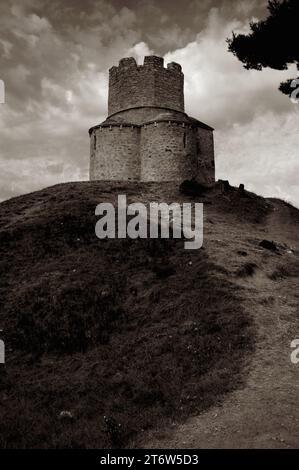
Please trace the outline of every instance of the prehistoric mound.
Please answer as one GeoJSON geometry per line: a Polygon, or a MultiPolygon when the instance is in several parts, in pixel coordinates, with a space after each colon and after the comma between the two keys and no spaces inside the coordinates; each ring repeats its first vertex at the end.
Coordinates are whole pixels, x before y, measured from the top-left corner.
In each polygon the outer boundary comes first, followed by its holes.
{"type": "MultiPolygon", "coordinates": [[[[4,202],[0,206],[0,327],[6,347],[6,364],[0,368],[0,446],[5,448],[20,447],[74,448],[79,447],[103,447],[137,445],[144,431],[196,414],[222,399],[224,394],[236,388],[242,380],[242,366],[246,355],[252,349],[254,336],[250,320],[243,310],[238,288],[226,278],[225,269],[210,260],[205,247],[199,250],[186,251],[181,240],[98,240],[95,235],[95,207],[100,202],[115,202],[118,194],[127,194],[128,199],[145,201],[162,200],[190,201],[171,184],[164,184],[162,190],[158,184],[126,185],[93,182],[60,185],[4,202]]],[[[249,219],[267,210],[265,204],[259,197],[234,203],[236,217],[249,219]]],[[[224,201],[223,214],[227,214],[229,202],[224,201]]],[[[220,199],[215,198],[214,203],[216,210],[220,199]]]]}

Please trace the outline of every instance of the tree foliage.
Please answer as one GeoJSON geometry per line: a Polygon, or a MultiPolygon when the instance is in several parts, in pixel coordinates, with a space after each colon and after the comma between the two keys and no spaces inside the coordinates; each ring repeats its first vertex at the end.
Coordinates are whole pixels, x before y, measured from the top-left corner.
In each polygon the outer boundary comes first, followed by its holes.
{"type": "MultiPolygon", "coordinates": [[[[247,35],[233,33],[232,38],[227,40],[229,51],[233,53],[244,65],[245,69],[252,69],[261,70],[266,67],[278,70],[286,70],[292,64],[296,64],[299,71],[299,57],[298,36],[299,14],[299,0],[269,0],[268,6],[269,16],[264,20],[250,23],[250,33],[247,35]]],[[[280,84],[280,90],[284,93],[290,95],[294,89],[292,86],[292,79],[280,84]]]]}

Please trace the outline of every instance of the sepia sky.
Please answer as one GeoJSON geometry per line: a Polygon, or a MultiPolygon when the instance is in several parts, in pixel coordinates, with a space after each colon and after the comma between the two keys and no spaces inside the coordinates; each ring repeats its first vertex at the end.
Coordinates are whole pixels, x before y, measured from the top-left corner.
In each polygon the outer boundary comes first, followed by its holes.
{"type": "Polygon", "coordinates": [[[299,106],[277,90],[281,80],[298,76],[295,67],[283,72],[266,69],[262,72],[245,70],[240,62],[227,51],[226,39],[232,31],[247,32],[250,20],[265,17],[267,0],[150,0],[6,0],[0,3],[0,77],[6,84],[6,104],[0,104],[0,201],[5,199],[61,182],[88,179],[89,153],[88,128],[103,121],[107,113],[107,71],[122,57],[134,55],[140,63],[144,56],[152,53],[164,56],[166,61],[177,61],[182,65],[185,76],[185,94],[186,112],[215,128],[216,178],[228,179],[234,185],[244,183],[247,188],[265,196],[278,196],[299,205],[299,187],[296,180],[299,173],[299,106]]]}

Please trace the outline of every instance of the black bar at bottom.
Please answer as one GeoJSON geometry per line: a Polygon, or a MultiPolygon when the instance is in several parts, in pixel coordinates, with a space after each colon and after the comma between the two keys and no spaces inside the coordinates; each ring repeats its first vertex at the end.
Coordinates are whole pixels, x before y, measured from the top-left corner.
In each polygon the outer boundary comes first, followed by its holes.
{"type": "Polygon", "coordinates": [[[253,469],[254,466],[258,465],[266,470],[272,465],[281,468],[289,464],[295,463],[297,469],[299,458],[299,450],[226,450],[168,449],[146,449],[90,450],[73,450],[2,450],[2,456],[0,453],[0,462],[4,457],[7,463],[11,464],[15,461],[21,460],[23,466],[27,461],[31,464],[47,464],[48,468],[58,463],[63,465],[64,461],[67,465],[74,463],[77,467],[85,469],[99,469],[106,466],[110,467],[135,468],[142,466],[146,469],[150,464],[159,467],[165,465],[169,467],[186,466],[193,468],[195,467],[204,469],[215,468],[236,468],[241,469],[248,468],[253,469]]]}

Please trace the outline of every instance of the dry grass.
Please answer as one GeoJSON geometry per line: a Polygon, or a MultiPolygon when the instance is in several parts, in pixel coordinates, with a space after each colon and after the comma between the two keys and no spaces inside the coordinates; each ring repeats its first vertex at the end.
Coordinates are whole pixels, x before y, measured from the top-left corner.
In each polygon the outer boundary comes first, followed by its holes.
{"type": "MultiPolygon", "coordinates": [[[[7,363],[0,375],[0,447],[5,448],[69,448],[106,447],[135,445],[147,429],[159,427],[201,411],[218,401],[241,382],[244,356],[252,349],[254,336],[250,320],[244,313],[236,286],[227,281],[221,270],[209,260],[205,250],[185,251],[181,241],[119,240],[98,241],[94,233],[94,207],[102,200],[114,201],[120,191],[134,196],[134,188],[91,183],[79,183],[58,186],[0,204],[0,248],[1,304],[0,326],[4,331],[7,353],[7,363]],[[70,411],[74,419],[58,418],[62,410],[70,411]]],[[[143,198],[144,187],[136,188],[136,197],[143,198]]]]}

